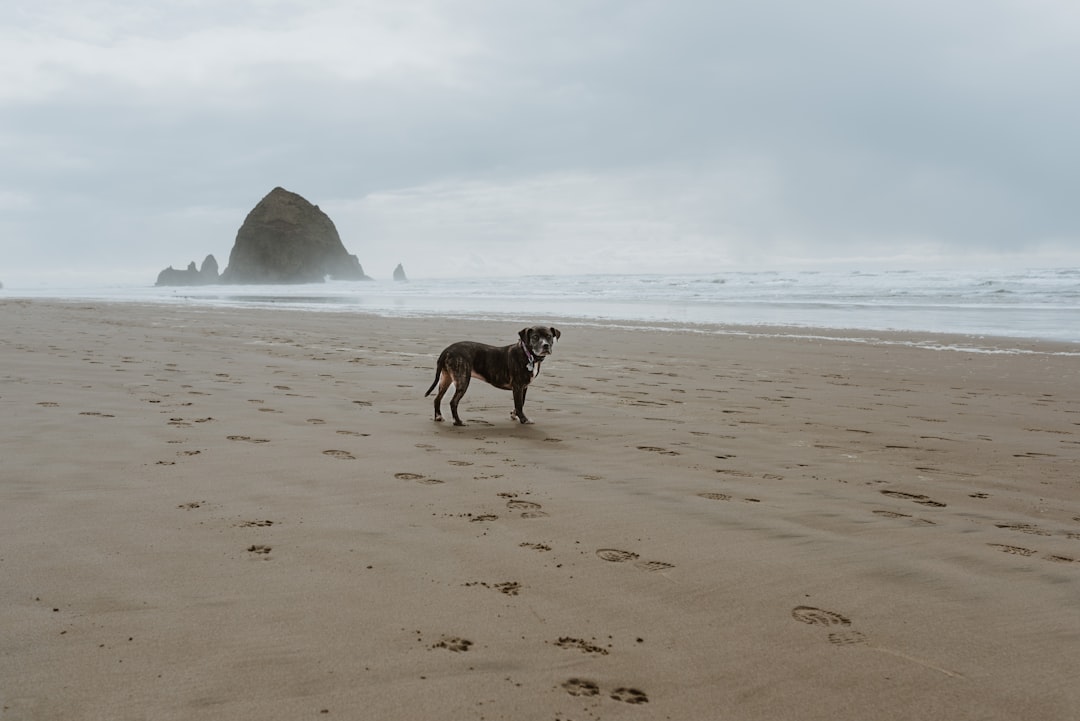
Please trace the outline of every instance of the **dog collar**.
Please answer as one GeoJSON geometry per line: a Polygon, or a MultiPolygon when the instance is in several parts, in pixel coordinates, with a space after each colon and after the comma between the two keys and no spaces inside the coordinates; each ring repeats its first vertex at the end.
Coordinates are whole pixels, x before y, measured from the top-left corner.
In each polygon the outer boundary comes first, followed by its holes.
{"type": "Polygon", "coordinates": [[[526,345],[524,341],[518,341],[525,354],[527,361],[526,366],[529,372],[535,376],[538,369],[538,363],[536,357],[534,356],[526,345]]]}

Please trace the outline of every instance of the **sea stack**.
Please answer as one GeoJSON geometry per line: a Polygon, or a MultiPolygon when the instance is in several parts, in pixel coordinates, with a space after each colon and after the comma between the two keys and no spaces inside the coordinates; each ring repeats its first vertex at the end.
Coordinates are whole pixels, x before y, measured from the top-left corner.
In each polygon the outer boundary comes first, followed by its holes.
{"type": "Polygon", "coordinates": [[[347,252],[332,221],[325,213],[298,194],[276,187],[250,211],[237,234],[227,267],[221,276],[221,282],[236,284],[283,284],[324,282],[328,277],[335,280],[368,280],[357,257],[347,252]]]}
{"type": "Polygon", "coordinates": [[[212,253],[204,259],[201,270],[197,269],[195,263],[191,262],[185,270],[177,270],[170,266],[159,273],[156,283],[157,286],[188,286],[214,284],[219,282],[218,264],[212,253]]]}
{"type": "Polygon", "coordinates": [[[402,264],[399,263],[396,267],[393,272],[393,279],[396,281],[400,281],[404,282],[408,280],[403,267],[402,264]]]}

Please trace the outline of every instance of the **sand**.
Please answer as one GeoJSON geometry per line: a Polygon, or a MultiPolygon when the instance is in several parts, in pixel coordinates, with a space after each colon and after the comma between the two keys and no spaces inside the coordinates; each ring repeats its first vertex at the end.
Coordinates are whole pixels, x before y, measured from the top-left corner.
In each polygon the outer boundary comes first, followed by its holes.
{"type": "Polygon", "coordinates": [[[1023,342],[1026,354],[933,350],[885,342],[607,328],[556,320],[563,338],[529,391],[529,427],[510,421],[511,394],[475,382],[461,405],[467,428],[434,423],[427,390],[439,349],[456,339],[511,343],[516,323],[450,319],[387,319],[353,314],[9,300],[0,304],[0,720],[13,719],[920,719],[1076,719],[1080,700],[1080,357],[1053,354],[1057,347],[1023,342]]]}

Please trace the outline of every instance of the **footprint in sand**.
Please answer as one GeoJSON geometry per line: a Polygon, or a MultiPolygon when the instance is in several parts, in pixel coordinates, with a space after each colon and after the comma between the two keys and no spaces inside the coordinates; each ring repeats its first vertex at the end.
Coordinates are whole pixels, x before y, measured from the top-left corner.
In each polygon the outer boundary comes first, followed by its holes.
{"type": "Polygon", "coordinates": [[[596,683],[589,680],[576,678],[570,678],[562,684],[562,688],[568,692],[571,696],[587,697],[591,697],[599,695],[600,691],[599,687],[596,683]]]}
{"type": "Polygon", "coordinates": [[[258,444],[266,443],[270,442],[269,439],[261,439],[253,438],[248,436],[236,435],[231,435],[226,438],[232,441],[237,441],[248,442],[258,444]]]}
{"type": "Polygon", "coordinates": [[[271,552],[271,547],[266,545],[256,544],[258,545],[251,545],[247,550],[248,552],[257,555],[261,555],[266,556],[271,552]]]}
{"type": "Polygon", "coordinates": [[[732,500],[732,496],[723,493],[713,492],[706,492],[697,494],[700,497],[711,500],[726,501],[732,500]]]}
{"type": "Polygon", "coordinates": [[[846,628],[851,625],[850,619],[838,613],[810,606],[797,606],[792,611],[793,618],[805,624],[826,627],[832,629],[827,636],[828,643],[838,646],[850,646],[868,644],[868,639],[862,632],[846,628]],[[839,626],[841,630],[834,630],[839,626]]]}
{"type": "MultiPolygon", "coordinates": [[[[596,551],[596,555],[603,560],[615,563],[620,563],[637,560],[640,556],[635,553],[618,549],[600,549],[596,551]]],[[[674,564],[660,561],[638,561],[632,565],[642,570],[651,571],[660,571],[674,568],[674,564]]]]}
{"type": "Polygon", "coordinates": [[[1032,535],[1047,536],[1051,536],[1051,533],[1039,528],[1033,524],[1022,522],[1010,522],[1004,523],[994,524],[998,528],[1018,531],[1032,535]]]}
{"type": "Polygon", "coordinates": [[[873,513],[880,516],[897,519],[907,519],[911,522],[923,525],[937,525],[935,522],[925,519],[914,517],[907,514],[885,510],[874,510],[873,513]]]}
{"type": "Polygon", "coordinates": [[[270,520],[247,520],[241,521],[238,525],[241,527],[269,527],[275,524],[270,520]]]}
{"type": "Polygon", "coordinates": [[[606,649],[581,639],[569,637],[560,637],[555,643],[556,646],[567,649],[577,649],[587,654],[608,655],[609,651],[606,649]]]}
{"type": "Polygon", "coordinates": [[[515,596],[519,595],[521,588],[520,582],[512,581],[491,584],[481,581],[463,583],[464,587],[481,587],[496,590],[506,595],[515,596]]]}
{"type": "Polygon", "coordinates": [[[307,422],[314,425],[319,425],[327,423],[325,420],[316,418],[308,418],[307,422]]]}
{"type": "Polygon", "coordinates": [[[357,458],[352,454],[343,450],[326,450],[321,453],[330,457],[342,460],[354,460],[357,458]]]}
{"type": "Polygon", "coordinates": [[[637,446],[637,449],[640,450],[657,453],[663,455],[675,456],[680,455],[677,451],[669,450],[661,447],[651,446],[637,446]]]}
{"type": "Polygon", "coordinates": [[[511,510],[517,510],[522,511],[521,518],[537,518],[546,517],[548,514],[540,509],[542,508],[541,504],[522,500],[509,500],[506,507],[511,510]]]}
{"type": "Polygon", "coordinates": [[[43,407],[59,407],[60,404],[56,402],[38,402],[37,405],[43,407]]]}
{"type": "Polygon", "coordinates": [[[862,633],[858,631],[841,631],[828,634],[828,641],[834,645],[844,646],[864,644],[868,642],[866,636],[862,633]]]}
{"type": "Polygon", "coordinates": [[[935,501],[924,495],[920,494],[914,494],[890,490],[882,490],[881,493],[892,497],[906,500],[910,500],[921,505],[933,507],[946,507],[947,504],[935,501]]]}
{"type": "Polygon", "coordinates": [[[649,700],[646,694],[641,690],[634,688],[620,687],[613,691],[609,696],[614,700],[632,704],[639,704],[648,703],[649,700]]]}
{"type": "Polygon", "coordinates": [[[444,483],[444,481],[438,479],[428,478],[420,474],[404,472],[395,473],[395,478],[402,480],[413,480],[425,485],[436,485],[444,483]]]}
{"type": "Polygon", "coordinates": [[[1006,553],[1028,557],[1033,555],[1037,552],[1030,549],[1003,544],[991,543],[986,545],[1006,553]]]}
{"type": "Polygon", "coordinates": [[[803,623],[812,625],[829,626],[850,626],[851,620],[840,614],[814,607],[806,606],[797,606],[791,612],[794,619],[803,623]]]}
{"type": "Polygon", "coordinates": [[[530,548],[539,551],[543,552],[552,550],[550,545],[541,543],[525,542],[519,543],[519,547],[526,548],[530,548]]]}
{"type": "MultiPolygon", "coordinates": [[[[1003,544],[992,543],[987,545],[1000,551],[1014,555],[1029,557],[1036,555],[1037,551],[1031,549],[1003,544]]],[[[1078,561],[1071,557],[1053,554],[1046,554],[1041,557],[1045,560],[1057,563],[1074,563],[1078,561]]]]}
{"type": "Polygon", "coordinates": [[[445,637],[438,642],[433,644],[432,648],[439,648],[448,650],[456,653],[463,652],[467,652],[474,643],[469,640],[456,637],[445,637]]]}

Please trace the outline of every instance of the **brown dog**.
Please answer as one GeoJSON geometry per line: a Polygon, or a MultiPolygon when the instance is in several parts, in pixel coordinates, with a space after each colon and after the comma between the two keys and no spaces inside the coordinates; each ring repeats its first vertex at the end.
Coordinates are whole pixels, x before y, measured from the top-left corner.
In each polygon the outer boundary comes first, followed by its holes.
{"type": "Polygon", "coordinates": [[[513,391],[514,409],[510,416],[524,424],[533,423],[525,415],[523,409],[527,389],[531,381],[539,372],[541,363],[552,351],[555,340],[561,337],[560,331],[554,327],[532,326],[519,331],[519,343],[498,347],[470,341],[457,342],[444,349],[438,359],[435,380],[425,394],[426,398],[438,385],[439,389],[434,401],[435,421],[443,421],[441,401],[451,384],[455,386],[455,392],[450,402],[450,406],[455,425],[464,426],[458,414],[458,404],[468,388],[471,378],[477,378],[501,389],[513,391]]]}

